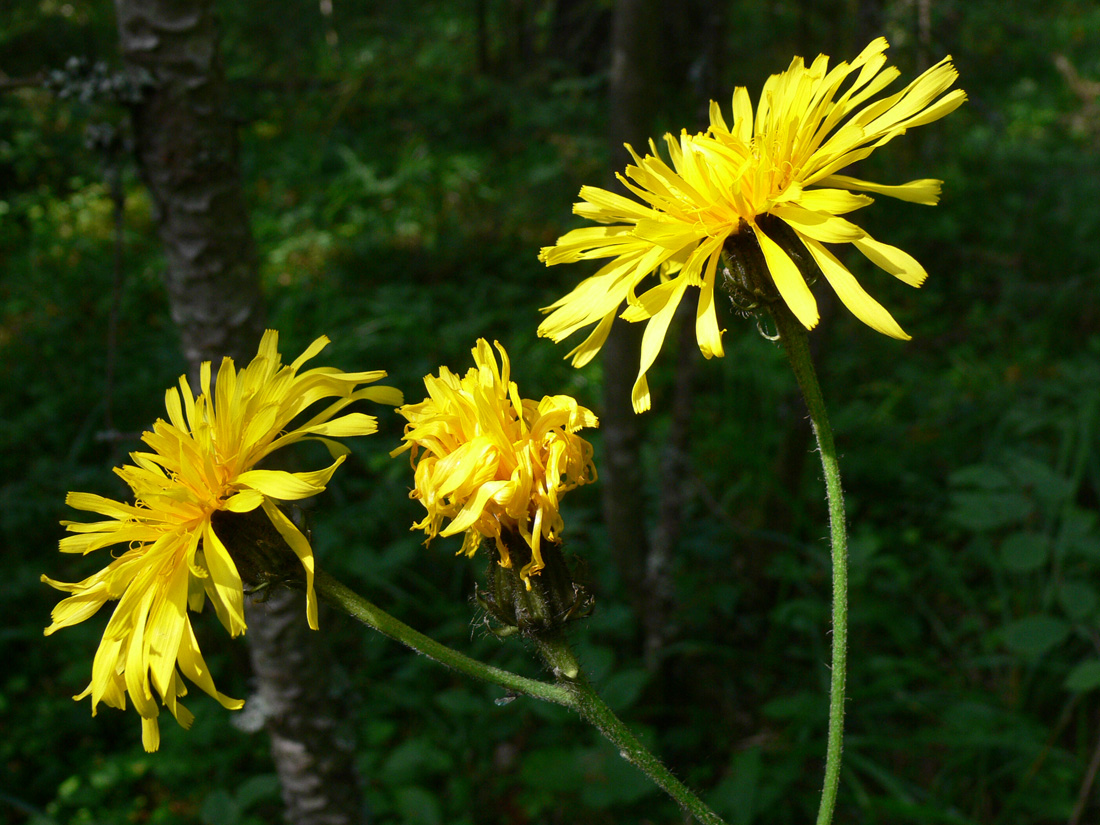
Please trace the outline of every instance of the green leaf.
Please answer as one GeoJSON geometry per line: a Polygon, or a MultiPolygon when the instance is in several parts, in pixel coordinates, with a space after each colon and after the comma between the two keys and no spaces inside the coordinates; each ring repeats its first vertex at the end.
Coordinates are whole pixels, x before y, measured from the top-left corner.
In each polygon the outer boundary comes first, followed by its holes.
{"type": "Polygon", "coordinates": [[[606,679],[600,688],[600,692],[605,702],[619,713],[631,707],[636,701],[649,680],[649,673],[641,667],[622,671],[606,679]]]}
{"type": "Polygon", "coordinates": [[[590,645],[585,645],[578,648],[577,654],[589,678],[596,683],[601,683],[613,670],[616,658],[614,650],[610,646],[590,645]]]}
{"type": "Polygon", "coordinates": [[[1097,532],[1097,514],[1091,510],[1086,510],[1078,508],[1069,508],[1063,519],[1062,532],[1060,537],[1067,550],[1093,560],[1100,559],[1100,536],[1097,532]]]}
{"type": "Polygon", "coordinates": [[[1009,535],[1001,545],[1001,560],[1007,570],[1019,573],[1031,572],[1040,568],[1047,563],[1049,557],[1050,545],[1049,539],[1043,534],[1031,532],[1020,532],[1009,535]]]}
{"type": "Polygon", "coordinates": [[[1063,582],[1059,588],[1058,595],[1059,602],[1069,617],[1076,620],[1082,620],[1087,618],[1095,612],[1100,596],[1092,585],[1082,580],[1068,580],[1063,582]]]}
{"type": "Polygon", "coordinates": [[[1028,497],[1020,493],[1008,492],[960,491],[951,495],[953,507],[949,514],[949,518],[960,526],[970,530],[979,531],[991,530],[1018,524],[1028,519],[1033,509],[1033,503],[1028,497]]]}
{"type": "Polygon", "coordinates": [[[1002,490],[1008,488],[1011,483],[1007,475],[999,468],[989,464],[978,464],[960,468],[949,475],[949,483],[955,487],[975,487],[987,490],[1002,490]]]}
{"type": "Polygon", "coordinates": [[[278,800],[280,786],[276,774],[263,774],[247,778],[236,791],[236,801],[241,811],[246,810],[258,802],[266,800],[278,800]]]}
{"type": "Polygon", "coordinates": [[[707,800],[713,809],[720,813],[733,825],[750,825],[756,819],[757,795],[762,780],[762,754],[759,746],[752,746],[734,756],[729,768],[728,774],[708,796],[707,800]]]}
{"type": "Polygon", "coordinates": [[[396,789],[394,793],[396,807],[401,814],[400,821],[417,825],[441,825],[443,818],[442,810],[436,794],[418,786],[404,786],[396,789]]]}
{"type": "Polygon", "coordinates": [[[1072,492],[1072,484],[1047,464],[1022,454],[1016,454],[1011,457],[1010,469],[1013,475],[1019,482],[1046,503],[1055,504],[1061,501],[1072,492]]]}
{"type": "Polygon", "coordinates": [[[491,700],[484,695],[477,695],[470,689],[466,687],[458,687],[443,691],[434,696],[434,702],[450,714],[457,716],[464,716],[475,717],[479,714],[484,713],[490,705],[491,700]]]}
{"type": "Polygon", "coordinates": [[[1016,620],[1002,628],[1002,637],[1006,646],[1014,653],[1026,657],[1038,657],[1055,647],[1065,640],[1071,629],[1069,623],[1055,617],[1040,614],[1016,620]]]}
{"type": "Polygon", "coordinates": [[[786,696],[780,696],[765,703],[762,708],[762,712],[765,717],[773,720],[806,719],[824,718],[825,714],[821,709],[820,697],[808,691],[802,691],[786,696]]]}
{"type": "Polygon", "coordinates": [[[212,791],[207,795],[202,805],[200,816],[204,825],[235,825],[240,819],[241,811],[237,802],[229,792],[220,788],[212,791]]]}
{"type": "Polygon", "coordinates": [[[1092,690],[1100,686],[1100,661],[1091,659],[1079,663],[1068,674],[1064,682],[1064,688],[1074,692],[1083,692],[1092,690]]]}
{"type": "Polygon", "coordinates": [[[451,755],[437,746],[427,737],[418,737],[398,744],[389,755],[382,769],[382,774],[386,781],[397,783],[423,779],[431,774],[447,772],[453,765],[451,755]]]}
{"type": "Polygon", "coordinates": [[[617,750],[602,746],[587,751],[582,760],[585,767],[584,780],[580,787],[582,803],[600,810],[612,810],[635,802],[645,797],[659,792],[658,788],[644,774],[622,757],[617,750]]]}
{"type": "Polygon", "coordinates": [[[525,787],[544,790],[554,793],[573,793],[584,783],[582,751],[575,748],[551,747],[532,751],[524,757],[520,770],[520,775],[525,787]]]}

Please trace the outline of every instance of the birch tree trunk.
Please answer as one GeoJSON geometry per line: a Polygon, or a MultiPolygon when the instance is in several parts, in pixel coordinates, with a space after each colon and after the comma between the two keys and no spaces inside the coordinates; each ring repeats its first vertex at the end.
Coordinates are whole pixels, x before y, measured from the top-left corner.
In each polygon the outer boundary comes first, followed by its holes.
{"type": "Polygon", "coordinates": [[[132,112],[136,152],[142,177],[152,195],[159,236],[163,244],[167,264],[165,275],[173,319],[180,331],[184,355],[190,365],[225,356],[250,357],[263,329],[263,310],[254,247],[240,181],[235,127],[226,116],[223,73],[211,0],[115,0],[123,59],[147,71],[153,84],[132,112]]]}
{"type": "MultiPolygon", "coordinates": [[[[242,364],[251,360],[263,328],[264,312],[256,255],[241,185],[236,130],[227,115],[225,86],[212,0],[116,0],[120,45],[125,62],[146,72],[151,80],[132,112],[135,148],[141,175],[151,194],[166,261],[165,276],[173,319],[178,328],[190,372],[196,375],[200,362],[230,356],[242,364]]],[[[362,809],[350,746],[337,735],[339,711],[326,692],[331,664],[318,638],[306,628],[304,600],[296,593],[278,593],[267,604],[248,608],[249,639],[257,688],[252,700],[262,707],[289,821],[293,825],[343,825],[362,821],[362,809]]]]}

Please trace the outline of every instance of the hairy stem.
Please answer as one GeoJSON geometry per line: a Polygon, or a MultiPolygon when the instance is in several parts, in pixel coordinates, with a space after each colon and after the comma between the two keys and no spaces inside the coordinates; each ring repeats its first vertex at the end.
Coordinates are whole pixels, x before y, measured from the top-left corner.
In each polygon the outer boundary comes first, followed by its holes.
{"type": "Polygon", "coordinates": [[[618,749],[621,756],[641,770],[659,787],[675,800],[682,808],[703,825],[725,825],[724,821],[691,790],[676,778],[662,762],[646,748],[629,729],[600,698],[581,669],[562,632],[557,632],[536,638],[536,645],[544,659],[559,673],[573,671],[575,677],[559,676],[559,684],[569,691],[570,699],[569,706],[596,728],[618,749]]]}
{"type": "Polygon", "coordinates": [[[359,621],[437,662],[472,677],[498,685],[514,693],[526,695],[565,706],[572,706],[573,702],[568,692],[561,686],[526,678],[505,670],[488,665],[454,650],[415,630],[382,610],[323,571],[317,570],[315,580],[315,588],[320,597],[359,621]]]}
{"type": "Polygon", "coordinates": [[[836,449],[823,398],[810,355],[807,332],[783,301],[777,301],[769,307],[786,353],[807,406],[820,453],[824,475],[829,512],[832,555],[833,623],[832,662],[825,776],[817,821],[817,825],[829,825],[832,820],[838,788],[842,756],[847,650],[847,539],[844,506],[836,449]]]}
{"type": "Polygon", "coordinates": [[[411,628],[374,605],[320,569],[315,576],[315,589],[323,599],[365,624],[446,666],[471,676],[503,687],[513,693],[522,694],[569,707],[594,726],[618,749],[623,757],[643,771],[652,781],[672,797],[689,813],[704,825],[725,825],[723,821],[665,767],[637,738],[598,696],[582,671],[562,631],[556,628],[533,636],[535,645],[558,679],[557,685],[530,679],[483,663],[456,651],[411,628]]]}

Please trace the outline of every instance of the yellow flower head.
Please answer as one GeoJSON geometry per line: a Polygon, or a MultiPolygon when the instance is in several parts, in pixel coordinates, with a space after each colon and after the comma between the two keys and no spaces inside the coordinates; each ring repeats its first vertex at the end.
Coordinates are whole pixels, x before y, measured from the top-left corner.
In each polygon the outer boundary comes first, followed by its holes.
{"type": "Polygon", "coordinates": [[[485,536],[495,538],[502,566],[510,568],[512,561],[501,534],[518,533],[530,548],[532,559],[519,570],[530,588],[529,577],[544,568],[540,545],[542,539],[556,541],[564,525],[558,509],[561,494],[596,479],[591,445],[575,433],[581,428],[599,426],[595,415],[568,396],[545,396],[540,402],[520,398],[516,384],[509,379],[510,363],[504,348],[497,342],[501,367],[486,340],[480,338],[472,352],[476,366],[461,379],[443,366],[438,378],[430,375],[424,379],[429,397],[420,403],[403,406],[396,411],[407,419],[403,446],[390,453],[394,456],[408,450],[415,468],[415,488],[409,496],[422,502],[428,515],[412,529],[424,529],[430,539],[438,535],[449,536],[466,531],[461,552],[472,556],[485,536]]]}
{"type": "Polygon", "coordinates": [[[665,136],[672,168],[661,159],[651,141],[652,154],[641,158],[628,146],[636,162],[618,180],[644,203],[594,187],[583,187],[574,213],[608,226],[575,229],[539,253],[547,265],[602,258],[612,260],[545,311],[552,311],[538,329],[556,342],[593,323],[598,325],[572,353],[574,366],[583,366],[598,352],[623,301],[627,306],[621,317],[632,322],[648,320],[642,343],[640,372],[633,391],[633,405],[639,413],[651,405],[645,373],[654,362],[676,308],[688,287],[700,288],[696,326],[699,347],[706,358],[724,355],[714,302],[715,279],[720,256],[729,238],[743,232],[753,233],[780,296],[805,327],[813,329],[819,318],[814,297],[788,252],[761,228],[762,215],[784,222],[799,239],[846,306],[863,322],[888,336],[909,338],[888,312],[864,291],[825,244],[850,243],[877,266],[914,287],[927,277],[921,265],[905,252],[876,240],[841,216],[871,203],[870,192],[928,205],[937,203],[941,180],[918,180],[899,185],[880,185],[837,173],[908,129],[942,118],[966,101],[963,90],[947,91],[958,76],[949,56],[897,93],[871,100],[900,74],[895,67],[885,68],[887,41],[879,37],[854,60],[828,69],[829,58],[822,54],[808,68],[800,58],[765,83],[755,117],[747,90],[738,87],[733,94],[733,124],[728,126],[717,104],[711,102],[709,131],[697,135],[665,136]],[[660,281],[639,296],[637,288],[650,273],[660,273],[660,281]]]}
{"type": "Polygon", "coordinates": [[[317,629],[317,602],[313,587],[314,563],[309,541],[280,510],[275,502],[302,499],[321,492],[349,450],[331,438],[374,433],[377,427],[375,418],[358,412],[334,417],[359,398],[394,405],[402,403],[401,392],[386,386],[355,388],[386,376],[384,371],[345,373],[328,367],[299,372],[300,367],[329,343],[322,336],[288,367],[281,364],[276,331],[265,332],[256,358],[238,374],[231,359],[224,359],[212,391],[210,362],[201,365],[201,393],[195,397],[185,376],[165,394],[169,421],[159,420],[141,438],[151,451],[131,453],[133,463],[114,470],[134,490],[134,505],[86,493],[69,493],[66,502],[74,508],[104,515],[106,520],[91,523],[62,522],[72,535],[60,540],[60,551],[83,554],[120,544],[125,547],[103,570],[74,585],[42,577],[47,584],[73,594],[56,605],[46,635],[89,618],[109,600],[120,601],[107,625],[93,663],[91,684],[76,699],[91,696],[93,716],[100,701],[125,710],[127,692],[142,718],[144,749],[155,752],[159,744],[158,709],[153,690],[185,729],[194,718],[177,700],[188,693],[181,674],[232,710],[244,704],[217,691],[200,651],[186,610],[200,611],[207,598],[232,637],[245,631],[242,581],[232,557],[212,526],[212,515],[219,511],[243,513],[261,509],[302,562],[307,582],[307,616],[310,627],[317,629]],[[294,473],[254,468],[258,462],[278,449],[306,439],[324,441],[336,461],[329,467],[313,472],[294,473]],[[337,399],[300,424],[289,426],[306,408],[325,398],[337,399]]]}

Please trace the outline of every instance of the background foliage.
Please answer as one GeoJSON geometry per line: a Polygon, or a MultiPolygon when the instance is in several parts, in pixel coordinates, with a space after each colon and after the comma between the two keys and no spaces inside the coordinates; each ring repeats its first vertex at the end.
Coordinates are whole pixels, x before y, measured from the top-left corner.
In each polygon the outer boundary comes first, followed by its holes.
{"type": "MultiPolygon", "coordinates": [[[[905,345],[875,335],[838,309],[815,334],[843,465],[853,534],[850,726],[838,820],[868,823],[1050,823],[1100,820],[1094,777],[1100,758],[1100,518],[1100,291],[1100,9],[1080,0],[1016,3],[893,0],[878,7],[904,75],[952,52],[971,102],[952,117],[895,143],[867,163],[871,180],[945,179],[945,199],[935,210],[881,200],[867,215],[869,231],[916,254],[932,275],[919,293],[865,270],[860,278],[915,338],[905,345]]],[[[267,294],[288,354],[327,333],[329,362],[348,369],[386,368],[411,400],[440,363],[464,371],[475,337],[499,338],[510,350],[524,396],[569,392],[598,407],[600,366],[577,373],[560,360],[566,351],[534,337],[539,312],[583,274],[577,268],[544,269],[534,255],[575,223],[568,210],[580,184],[605,181],[604,100],[610,6],[598,0],[460,3],[453,0],[310,6],[288,1],[222,3],[224,46],[267,294]]],[[[95,720],[67,698],[83,689],[105,617],[42,640],[56,594],[37,581],[41,573],[76,581],[101,563],[56,554],[67,489],[125,495],[110,473],[162,409],[162,394],[183,368],[167,311],[149,202],[126,159],[86,145],[88,127],[126,129],[123,110],[57,77],[51,92],[34,81],[78,58],[117,64],[111,5],[17,0],[0,9],[0,551],[3,555],[0,700],[0,821],[263,823],[279,816],[278,793],[263,736],[201,696],[192,732],[166,724],[159,754],[142,753],[134,716],[106,710],[95,720]],[[122,275],[115,278],[114,174],[125,192],[122,275]]],[[[825,733],[829,578],[821,484],[783,357],[750,324],[728,318],[727,357],[696,368],[682,538],[673,561],[674,627],[656,671],[643,666],[634,618],[603,543],[596,490],[575,491],[567,501],[568,547],[585,560],[599,604],[578,636],[583,659],[610,702],[732,824],[805,822],[816,808],[825,733]]],[[[678,811],[577,719],[527,700],[498,704],[499,691],[454,676],[333,614],[322,630],[343,663],[333,687],[356,697],[350,726],[375,823],[674,822],[678,811]]],[[[387,459],[401,428],[386,415],[379,435],[363,440],[311,517],[321,561],[406,622],[493,661],[538,676],[525,651],[484,634],[469,600],[483,560],[454,559],[446,540],[425,549],[406,528],[416,517],[406,463],[387,459]]],[[[865,3],[728,3],[724,87],[759,84],[796,54],[855,55],[852,19],[865,3]]],[[[662,64],[662,124],[699,128],[700,100],[692,88],[694,3],[667,23],[671,44],[662,64]]],[[[658,401],[645,421],[650,487],[638,492],[641,513],[656,512],[675,357],[667,350],[650,378],[658,401]]],[[[198,632],[223,691],[248,695],[247,653],[207,620],[198,632]]]]}

